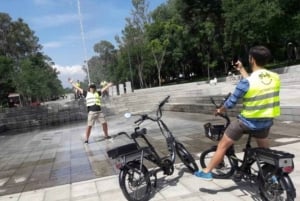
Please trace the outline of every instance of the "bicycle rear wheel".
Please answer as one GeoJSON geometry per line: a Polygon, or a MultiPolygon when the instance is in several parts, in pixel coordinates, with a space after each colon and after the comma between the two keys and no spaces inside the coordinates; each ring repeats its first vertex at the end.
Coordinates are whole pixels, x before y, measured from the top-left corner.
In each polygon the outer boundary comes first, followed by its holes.
{"type": "Polygon", "coordinates": [[[293,184],[288,174],[284,174],[279,177],[275,174],[276,170],[277,169],[273,166],[268,164],[262,167],[262,175],[259,176],[259,191],[261,196],[264,201],[294,201],[294,200],[296,196],[296,192],[293,184]]]}
{"type": "Polygon", "coordinates": [[[131,161],[126,164],[120,172],[119,181],[122,191],[127,200],[132,201],[148,201],[151,194],[151,183],[148,171],[146,167],[138,162],[137,161],[133,162],[131,161]]]}
{"type": "MultiPolygon", "coordinates": [[[[229,155],[226,154],[224,157],[223,161],[214,169],[212,170],[212,174],[213,178],[221,179],[225,179],[231,177],[234,173],[237,162],[231,159],[229,155]]],[[[204,151],[200,156],[200,164],[202,168],[206,168],[208,164],[212,158],[216,151],[217,147],[213,147],[209,149],[204,151]]]]}
{"type": "Polygon", "coordinates": [[[199,170],[198,166],[195,161],[193,157],[184,146],[182,143],[176,142],[176,147],[175,145],[177,155],[178,155],[180,159],[189,170],[193,173],[199,170]]]}

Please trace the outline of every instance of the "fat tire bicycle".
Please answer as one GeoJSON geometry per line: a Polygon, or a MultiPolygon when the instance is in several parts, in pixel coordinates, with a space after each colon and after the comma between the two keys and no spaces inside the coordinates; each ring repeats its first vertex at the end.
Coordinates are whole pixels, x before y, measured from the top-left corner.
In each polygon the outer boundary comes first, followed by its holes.
{"type": "MultiPolygon", "coordinates": [[[[296,190],[289,175],[294,169],[294,163],[293,161],[294,155],[287,152],[280,151],[267,148],[251,147],[251,140],[252,136],[250,133],[248,136],[247,142],[243,151],[244,154],[242,159],[238,158],[235,153],[234,144],[227,151],[222,162],[212,171],[213,178],[222,179],[226,179],[233,176],[234,181],[239,182],[242,180],[258,183],[259,194],[264,201],[293,201],[296,197],[296,190]]],[[[204,126],[206,137],[214,141],[219,141],[223,135],[225,130],[231,122],[227,114],[217,114],[226,120],[225,125],[213,125],[207,122],[204,126]]],[[[202,168],[206,168],[211,158],[217,150],[217,144],[202,152],[200,156],[200,164],[202,168]]],[[[229,93],[223,100],[219,106],[215,102],[213,98],[211,98],[211,102],[219,109],[229,97],[229,93]]]]}
{"type": "Polygon", "coordinates": [[[164,175],[172,175],[174,172],[174,165],[177,155],[190,172],[193,173],[199,169],[193,157],[183,144],[178,141],[174,136],[162,119],[162,108],[167,101],[169,100],[170,96],[167,96],[158,106],[156,117],[152,117],[146,114],[140,115],[139,119],[134,122],[138,125],[135,129],[133,133],[129,135],[125,132],[121,132],[117,135],[125,135],[135,142],[121,146],[107,151],[108,156],[116,160],[116,165],[119,170],[120,168],[119,177],[119,184],[122,191],[127,200],[132,201],[144,201],[149,200],[151,196],[152,188],[157,186],[157,173],[162,171],[164,175]],[[149,120],[157,123],[161,133],[165,138],[168,150],[168,155],[161,157],[147,138],[147,129],[138,127],[146,120],[149,120]],[[156,166],[156,168],[148,169],[144,163],[144,160],[149,161],[156,166]],[[146,146],[137,141],[140,137],[146,146]]]}

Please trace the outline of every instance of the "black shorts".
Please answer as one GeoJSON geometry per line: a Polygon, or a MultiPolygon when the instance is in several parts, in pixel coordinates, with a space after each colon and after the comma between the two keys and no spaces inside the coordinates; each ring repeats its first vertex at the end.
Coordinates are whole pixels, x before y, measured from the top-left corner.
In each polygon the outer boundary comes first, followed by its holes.
{"type": "Polygon", "coordinates": [[[252,130],[247,127],[241,120],[238,119],[234,121],[230,123],[230,124],[225,131],[225,134],[231,139],[235,141],[239,140],[242,136],[244,134],[251,134],[253,137],[258,138],[267,138],[269,134],[270,128],[271,127],[267,128],[258,130],[252,130]]]}

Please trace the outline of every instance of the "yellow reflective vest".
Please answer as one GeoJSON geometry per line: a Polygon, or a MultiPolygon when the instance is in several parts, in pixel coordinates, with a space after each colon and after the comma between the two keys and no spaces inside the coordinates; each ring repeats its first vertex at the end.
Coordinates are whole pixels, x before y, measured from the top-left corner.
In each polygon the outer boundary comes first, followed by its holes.
{"type": "Polygon", "coordinates": [[[100,98],[102,97],[100,97],[98,92],[93,93],[89,92],[87,92],[86,101],[86,103],[87,107],[95,105],[101,106],[101,102],[100,98]]]}
{"type": "Polygon", "coordinates": [[[280,87],[280,78],[276,73],[263,69],[256,71],[252,73],[250,77],[247,78],[249,82],[249,88],[247,92],[243,98],[243,108],[241,112],[241,115],[246,118],[252,119],[267,118],[272,118],[276,117],[280,115],[280,99],[279,95],[280,87]]]}

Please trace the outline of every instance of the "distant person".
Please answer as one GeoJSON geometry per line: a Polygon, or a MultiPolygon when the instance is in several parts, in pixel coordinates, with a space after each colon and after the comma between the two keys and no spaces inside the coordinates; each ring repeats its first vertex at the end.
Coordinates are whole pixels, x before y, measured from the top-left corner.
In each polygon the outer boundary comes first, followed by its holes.
{"type": "Polygon", "coordinates": [[[76,87],[74,87],[75,93],[75,99],[80,99],[80,98],[82,94],[83,93],[79,92],[81,91],[76,88],[80,88],[80,82],[78,79],[76,83],[75,82],[76,87]]]}
{"type": "MultiPolygon", "coordinates": [[[[106,98],[105,99],[109,97],[109,93],[108,88],[102,92],[102,98],[106,98]]],[[[108,84],[108,82],[106,81],[102,81],[100,84],[100,88],[102,89],[106,87],[108,84]]]]}
{"type": "Polygon", "coordinates": [[[72,85],[75,88],[84,96],[86,100],[86,104],[88,112],[88,118],[86,132],[86,137],[84,142],[87,144],[89,141],[90,134],[93,124],[94,126],[95,121],[97,121],[102,124],[103,131],[104,133],[105,139],[109,139],[111,138],[108,134],[108,126],[104,115],[101,109],[101,93],[106,90],[111,86],[112,86],[112,83],[107,83],[106,87],[102,88],[100,92],[99,93],[96,89],[96,85],[94,84],[90,84],[88,90],[89,91],[84,90],[79,87],[69,78],[68,80],[72,85]]]}
{"type": "Polygon", "coordinates": [[[221,108],[216,109],[215,114],[223,114],[226,110],[234,107],[239,99],[243,98],[243,108],[236,121],[231,122],[225,131],[222,138],[218,144],[217,149],[210,162],[206,168],[200,171],[194,172],[195,176],[205,180],[212,180],[212,176],[211,171],[221,163],[228,148],[241,138],[244,133],[250,133],[256,140],[258,147],[269,148],[269,142],[268,137],[270,128],[273,124],[273,118],[280,116],[280,99],[279,95],[280,87],[280,80],[279,75],[264,68],[264,67],[268,62],[271,56],[270,50],[263,46],[255,46],[250,49],[249,54],[249,63],[253,73],[249,76],[247,72],[240,61],[234,63],[235,68],[240,72],[244,79],[239,82],[233,94],[228,99],[221,108]]]}
{"type": "Polygon", "coordinates": [[[208,84],[213,85],[217,85],[217,78],[215,76],[214,79],[210,80],[210,83],[208,84]]]}

